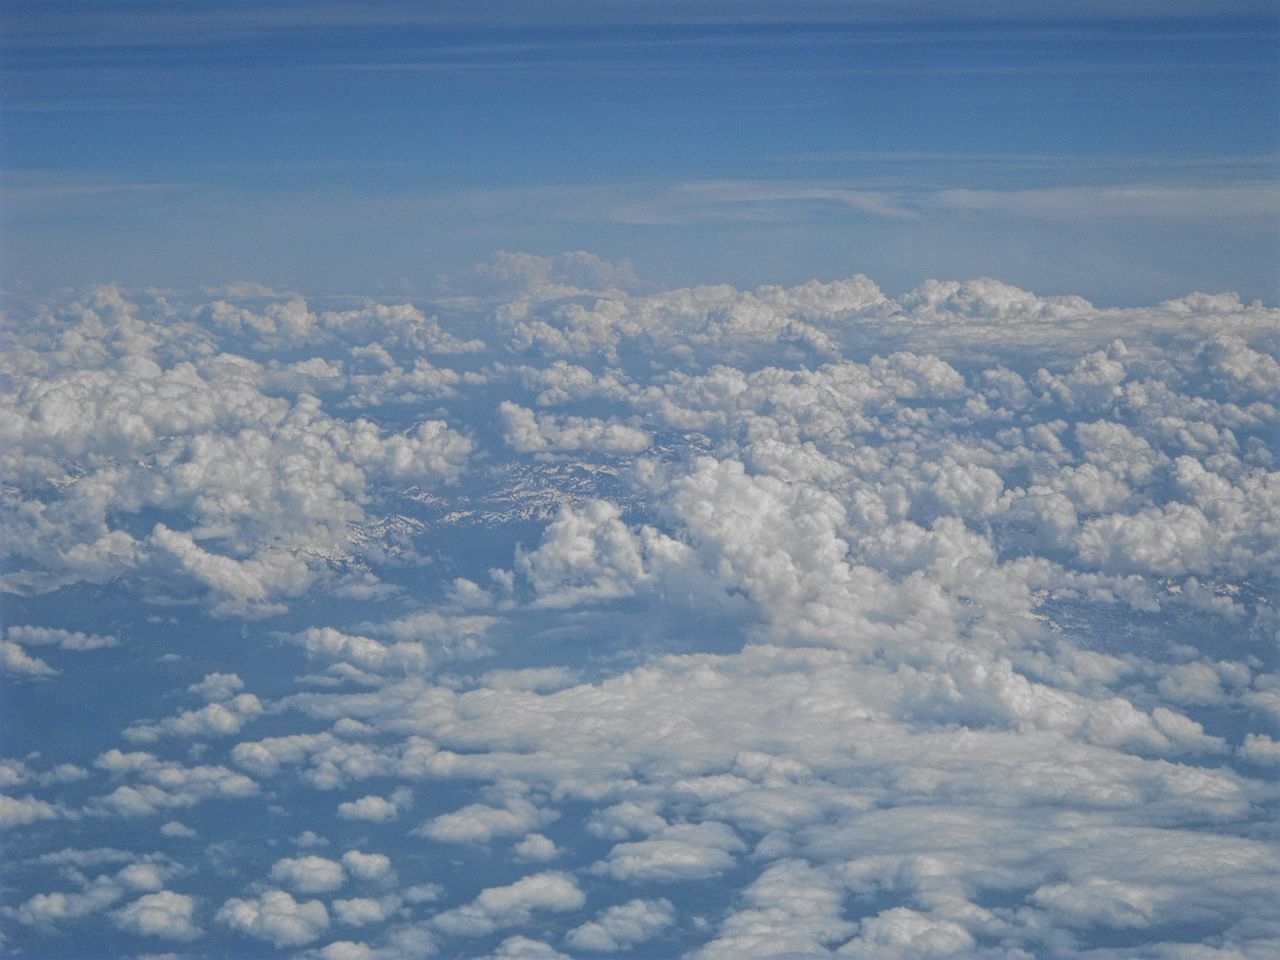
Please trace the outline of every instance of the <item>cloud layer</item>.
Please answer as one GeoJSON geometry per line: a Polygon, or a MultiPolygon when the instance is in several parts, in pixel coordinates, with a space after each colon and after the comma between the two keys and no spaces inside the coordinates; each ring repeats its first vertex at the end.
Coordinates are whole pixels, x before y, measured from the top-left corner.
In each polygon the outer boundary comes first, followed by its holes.
{"type": "Polygon", "coordinates": [[[5,473],[5,684],[40,733],[18,735],[0,767],[0,820],[13,838],[4,941],[32,954],[68,955],[106,930],[124,950],[285,951],[330,960],[460,954],[501,956],[1266,957],[1279,947],[1273,819],[1280,715],[1274,598],[1280,541],[1278,309],[1202,293],[1144,308],[1098,308],[1079,297],[1041,297],[991,279],[932,282],[893,298],[866,277],[746,290],[722,286],[639,293],[629,271],[580,252],[556,258],[503,254],[476,271],[480,290],[434,304],[322,305],[249,285],[201,298],[110,287],[7,305],[0,455],[5,473]],[[56,704],[107,696],[97,677],[138,679],[104,725],[56,704]],[[91,823],[112,846],[84,845],[91,823]]]}

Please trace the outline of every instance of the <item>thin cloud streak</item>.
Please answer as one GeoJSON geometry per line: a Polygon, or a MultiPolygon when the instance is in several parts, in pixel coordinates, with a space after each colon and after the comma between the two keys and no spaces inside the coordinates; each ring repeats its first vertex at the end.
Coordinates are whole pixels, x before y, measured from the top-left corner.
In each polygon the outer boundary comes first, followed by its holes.
{"type": "MultiPolygon", "coordinates": [[[[293,4],[284,2],[199,4],[161,10],[147,3],[124,3],[86,8],[70,3],[11,3],[1,21],[8,45],[26,48],[183,46],[247,42],[286,35],[399,28],[490,29],[536,29],[552,21],[563,26],[591,27],[602,26],[690,27],[912,25],[967,21],[1024,24],[1059,24],[1063,22],[1129,22],[1146,19],[1173,21],[1220,16],[1222,6],[1202,0],[1151,0],[1120,5],[1099,0],[1085,0],[1049,7],[987,0],[845,0],[812,0],[781,5],[764,0],[682,3],[663,1],[605,5],[584,0],[550,0],[546,2],[446,2],[423,5],[382,2],[293,4]]],[[[1237,5],[1233,15],[1242,20],[1272,17],[1272,5],[1248,0],[1237,5]]]]}
{"type": "Polygon", "coordinates": [[[892,220],[913,220],[956,213],[1012,216],[1036,220],[1132,218],[1166,221],[1210,219],[1249,222],[1272,218],[1280,211],[1280,182],[1267,180],[1232,183],[1134,183],[1097,186],[1066,186],[1021,190],[990,190],[952,187],[884,189],[868,189],[853,182],[744,180],[740,181],[688,181],[667,185],[554,186],[461,192],[453,195],[465,204],[547,203],[547,215],[568,219],[647,225],[668,225],[733,221],[801,221],[818,214],[843,213],[892,220]]]}

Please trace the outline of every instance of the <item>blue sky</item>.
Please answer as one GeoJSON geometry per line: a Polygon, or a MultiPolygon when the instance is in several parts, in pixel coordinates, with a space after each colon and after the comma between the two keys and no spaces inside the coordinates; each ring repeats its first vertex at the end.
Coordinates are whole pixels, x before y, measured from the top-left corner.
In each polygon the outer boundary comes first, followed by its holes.
{"type": "Polygon", "coordinates": [[[433,293],[496,249],[548,254],[574,248],[633,263],[640,278],[658,285],[833,278],[863,271],[894,292],[926,279],[988,275],[1045,293],[1078,293],[1105,303],[1141,303],[1205,288],[1276,300],[1278,20],[1265,4],[1127,4],[1118,19],[1108,4],[1024,4],[834,3],[305,5],[273,3],[85,4],[9,4],[4,15],[2,164],[5,283],[43,287],[108,281],[181,287],[243,278],[322,293],[433,293]]]}

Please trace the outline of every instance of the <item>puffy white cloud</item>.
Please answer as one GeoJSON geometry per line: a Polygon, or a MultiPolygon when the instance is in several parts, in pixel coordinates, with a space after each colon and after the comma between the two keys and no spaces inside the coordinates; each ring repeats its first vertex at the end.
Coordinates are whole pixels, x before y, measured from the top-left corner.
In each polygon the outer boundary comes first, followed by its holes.
{"type": "Polygon", "coordinates": [[[610,952],[627,949],[634,945],[652,939],[674,923],[676,910],[668,899],[650,900],[636,899],[605,909],[593,920],[571,930],[566,936],[566,943],[575,949],[591,952],[610,952]]]}
{"type": "Polygon", "coordinates": [[[798,860],[783,860],[771,866],[743,891],[740,905],[725,917],[715,938],[701,948],[697,956],[709,958],[743,956],[826,955],[826,946],[843,939],[853,932],[855,926],[842,918],[845,893],[842,883],[833,874],[798,860]]]}
{"type": "Polygon", "coordinates": [[[140,752],[125,753],[113,748],[95,759],[95,766],[117,777],[136,776],[141,782],[136,786],[129,784],[121,785],[109,794],[95,798],[90,802],[89,811],[98,815],[147,816],[166,808],[189,807],[208,799],[237,799],[257,794],[258,787],[253,780],[224,767],[210,765],[187,767],[172,761],[162,761],[150,753],[140,752]]]}
{"type": "Polygon", "coordinates": [[[331,734],[300,734],[290,736],[274,737],[259,741],[247,741],[236,745],[232,752],[232,760],[238,766],[258,776],[266,777],[276,774],[283,764],[298,763],[314,752],[341,747],[341,742],[331,734]]]}
{"type": "MultiPolygon", "coordinates": [[[[362,742],[353,742],[327,732],[319,734],[301,734],[243,742],[232,749],[232,760],[243,769],[262,777],[274,776],[285,766],[308,765],[302,777],[312,786],[321,789],[335,789],[345,786],[349,781],[399,773],[410,774],[436,750],[429,743],[413,738],[389,747],[362,742]]],[[[408,805],[409,794],[393,791],[391,801],[408,805]]]]}
{"type": "Polygon", "coordinates": [[[991,278],[980,278],[964,282],[929,280],[903,297],[900,303],[913,319],[933,323],[962,323],[976,321],[984,323],[1054,323],[1079,317],[1094,312],[1093,305],[1081,298],[1073,296],[1044,298],[991,278]]]}
{"type": "Polygon", "coordinates": [[[277,947],[297,946],[313,942],[330,926],[329,914],[323,903],[317,900],[298,902],[287,892],[271,888],[255,898],[249,899],[232,898],[225,902],[216,915],[217,920],[237,931],[256,938],[269,941],[277,947]]]}
{"type": "Polygon", "coordinates": [[[434,610],[426,610],[387,621],[363,623],[358,628],[368,633],[395,641],[389,648],[390,653],[386,666],[400,666],[401,672],[412,671],[419,663],[419,655],[414,648],[423,647],[428,651],[427,656],[464,658],[479,655],[487,651],[485,636],[498,621],[496,617],[484,614],[434,610]]]}
{"type": "Polygon", "coordinates": [[[394,880],[394,874],[388,857],[382,854],[369,853],[353,850],[343,854],[342,863],[352,876],[361,880],[394,880]]]}
{"type": "Polygon", "coordinates": [[[43,865],[64,866],[70,865],[79,868],[83,868],[115,863],[129,862],[136,859],[136,855],[118,848],[106,847],[84,849],[67,847],[60,850],[40,855],[32,861],[43,865]]]}
{"type": "Polygon", "coordinates": [[[1224,332],[1215,337],[1205,348],[1205,357],[1213,373],[1226,378],[1240,391],[1275,396],[1280,389],[1280,363],[1271,355],[1252,349],[1241,337],[1224,332]]]}
{"type": "Polygon", "coordinates": [[[402,806],[391,800],[375,795],[368,795],[353,801],[349,801],[339,804],[337,812],[340,818],[373,822],[384,822],[398,818],[402,806]]]}
{"type": "Polygon", "coordinates": [[[576,678],[575,672],[565,667],[549,667],[512,670],[501,669],[488,671],[478,679],[480,683],[487,688],[542,691],[559,689],[572,685],[576,678]]]}
{"type": "Polygon", "coordinates": [[[510,349],[520,351],[536,350],[544,355],[615,358],[624,347],[673,356],[677,361],[699,353],[719,357],[738,357],[768,346],[792,347],[798,355],[835,352],[830,329],[859,318],[884,316],[890,303],[871,280],[860,276],[832,283],[813,282],[790,288],[763,286],[752,292],[738,291],[726,285],[697,287],[629,298],[618,291],[601,291],[584,303],[576,289],[537,287],[529,295],[503,305],[495,317],[510,349]]]}
{"type": "Polygon", "coordinates": [[[1240,756],[1253,763],[1268,766],[1280,766],[1280,742],[1264,734],[1251,733],[1246,735],[1245,739],[1237,751],[1240,756]]]}
{"type": "Polygon", "coordinates": [[[5,789],[26,783],[34,783],[42,785],[50,785],[74,782],[85,779],[89,776],[88,772],[75,764],[61,763],[51,769],[40,771],[32,769],[25,761],[11,758],[0,760],[0,789],[5,789]]]}
{"type": "Polygon", "coordinates": [[[244,689],[244,682],[239,676],[233,673],[220,673],[216,672],[205,675],[202,680],[188,687],[188,692],[196,695],[209,702],[215,703],[229,700],[244,689]]]}
{"type": "Polygon", "coordinates": [[[637,835],[646,835],[653,834],[667,827],[667,823],[656,811],[658,804],[653,801],[642,803],[634,801],[626,801],[596,811],[585,825],[587,832],[600,838],[619,840],[627,839],[637,835]]]}
{"type": "Polygon", "coordinates": [[[585,896],[572,877],[562,873],[548,872],[529,875],[507,886],[485,888],[471,903],[436,915],[433,922],[440,930],[455,936],[483,936],[502,928],[527,923],[535,911],[564,912],[578,909],[585,903],[585,896]]]}
{"type": "Polygon", "coordinates": [[[48,677],[57,675],[58,671],[43,660],[28,654],[22,646],[9,640],[0,641],[0,656],[5,670],[10,673],[22,676],[35,677],[48,677]]]}
{"type": "Polygon", "coordinates": [[[272,866],[271,877],[276,883],[286,886],[297,892],[304,893],[321,893],[336,890],[346,882],[346,873],[338,862],[314,855],[297,858],[287,858],[279,860],[272,866]]]}
{"type": "Polygon", "coordinates": [[[202,932],[194,923],[195,902],[192,897],[165,890],[145,895],[114,912],[114,920],[120,928],[139,935],[179,940],[192,940],[201,936],[202,932]]]}
{"type": "Polygon", "coordinates": [[[344,311],[326,311],[319,316],[320,326],[339,335],[348,343],[355,339],[366,343],[391,345],[406,348],[413,352],[426,352],[442,354],[472,353],[484,349],[484,342],[477,339],[461,340],[441,328],[437,319],[428,317],[410,303],[386,304],[370,302],[359,309],[344,311]]]}
{"type": "Polygon", "coordinates": [[[331,905],[334,918],[340,924],[357,927],[383,923],[394,915],[399,905],[399,898],[376,899],[365,897],[346,899],[335,899],[331,905]]]}
{"type": "Polygon", "coordinates": [[[572,417],[556,418],[536,415],[533,411],[504,400],[499,406],[498,415],[506,444],[519,453],[565,452],[585,449],[617,454],[633,454],[643,452],[652,444],[652,437],[634,426],[594,418],[572,417]]]}
{"type": "Polygon", "coordinates": [[[69,849],[39,858],[39,863],[63,867],[69,877],[80,884],[80,890],[36,894],[18,905],[12,913],[21,924],[45,928],[80,920],[103,912],[130,894],[143,893],[147,894],[115,913],[113,918],[118,927],[142,934],[190,939],[201,934],[192,922],[195,900],[163,889],[165,883],[178,869],[172,861],[152,855],[140,860],[129,853],[108,848],[85,851],[69,849]],[[113,875],[85,876],[80,869],[131,860],[113,875]]]}
{"type": "Polygon", "coordinates": [[[158,891],[162,889],[165,881],[172,871],[164,864],[153,862],[137,862],[129,865],[121,869],[116,875],[115,879],[129,889],[141,891],[158,891]]]}
{"type": "Polygon", "coordinates": [[[668,568],[688,555],[688,547],[647,526],[634,533],[623,523],[617,506],[604,500],[590,500],[579,508],[565,507],[547,530],[536,551],[517,555],[517,568],[538,594],[537,603],[542,606],[565,607],[584,602],[609,600],[632,595],[641,585],[663,577],[668,568]]]}
{"type": "Polygon", "coordinates": [[[520,797],[509,798],[504,807],[495,807],[484,804],[473,804],[456,811],[440,815],[426,822],[415,832],[436,841],[454,843],[487,843],[496,837],[523,833],[551,822],[558,816],[554,811],[542,809],[520,797]]]}
{"type": "Polygon", "coordinates": [[[408,887],[402,887],[399,891],[400,895],[407,901],[414,904],[432,902],[440,899],[444,892],[444,888],[438,884],[416,884],[408,887]]]}
{"type": "Polygon", "coordinates": [[[373,960],[375,955],[372,949],[366,944],[353,941],[345,940],[332,942],[319,950],[316,955],[324,960],[373,960]]]}
{"type": "Polygon", "coordinates": [[[719,874],[735,865],[734,854],[745,849],[745,845],[730,828],[721,823],[708,822],[697,824],[678,824],[666,827],[648,839],[618,844],[611,849],[606,859],[597,865],[597,871],[620,881],[654,882],[705,879],[719,874]]]}
{"type": "MultiPolygon", "coordinates": [[[[367,348],[352,348],[352,356],[374,356],[385,369],[376,374],[355,374],[346,379],[347,389],[342,404],[344,408],[360,409],[392,404],[422,403],[430,398],[456,395],[456,387],[461,384],[483,382],[483,376],[475,374],[461,374],[451,369],[438,367],[421,357],[414,358],[412,369],[407,370],[393,362],[381,347],[375,345],[367,348]]],[[[326,370],[328,381],[325,387],[336,388],[345,381],[326,370]]]]}
{"type": "Polygon", "coordinates": [[[610,369],[598,374],[586,367],[557,360],[546,366],[538,367],[523,365],[514,369],[523,384],[539,391],[534,399],[537,404],[544,406],[597,397],[612,400],[626,399],[630,394],[628,378],[622,370],[610,369]]]}
{"type": "Polygon", "coordinates": [[[507,938],[500,943],[494,953],[489,956],[488,960],[568,960],[567,956],[546,943],[518,935],[507,938]]]}
{"type": "Polygon", "coordinates": [[[512,847],[512,853],[517,859],[532,862],[545,862],[555,859],[565,853],[554,842],[544,835],[537,833],[530,833],[512,847]]]}
{"type": "Polygon", "coordinates": [[[37,821],[55,819],[61,816],[57,808],[46,801],[29,796],[19,798],[0,794],[0,826],[7,828],[28,825],[37,821]]]}
{"type": "MultiPolygon", "coordinates": [[[[214,608],[231,613],[275,610],[280,597],[296,596],[326,573],[319,558],[345,555],[347,526],[363,521],[370,490],[387,483],[436,481],[456,475],[471,443],[440,421],[425,421],[390,435],[368,419],[339,420],[322,412],[319,401],[305,393],[292,400],[266,394],[263,370],[254,360],[228,353],[194,351],[189,358],[170,362],[154,348],[183,326],[139,321],[125,304],[116,323],[142,335],[97,352],[50,356],[52,368],[35,353],[24,354],[15,390],[6,396],[5,437],[20,488],[12,515],[26,545],[13,547],[15,577],[33,587],[134,573],[172,580],[172,588],[203,590],[214,608]],[[183,514],[185,527],[160,522],[144,537],[132,522],[116,522],[149,509],[183,514]],[[60,495],[49,504],[30,497],[53,479],[60,495]]],[[[82,314],[63,329],[66,335],[101,337],[102,319],[82,314]]],[[[301,304],[283,311],[281,317],[310,317],[301,304]]],[[[292,336],[304,335],[307,324],[288,323],[292,336]]]]}
{"type": "Polygon", "coordinates": [[[21,645],[34,646],[54,646],[66,650],[94,650],[118,646],[119,642],[118,638],[108,635],[89,634],[57,628],[22,625],[14,625],[5,629],[5,636],[10,640],[21,645]]]}
{"type": "Polygon", "coordinates": [[[1218,672],[1208,664],[1199,662],[1195,663],[1173,665],[1167,668],[1157,684],[1158,691],[1166,699],[1179,704],[1202,705],[1221,703],[1225,695],[1218,672]]]}
{"type": "Polygon", "coordinates": [[[156,723],[143,723],[130,725],[123,732],[124,738],[137,743],[152,743],[165,736],[200,738],[226,736],[238,734],[245,723],[261,715],[264,709],[258,698],[252,694],[240,694],[220,702],[210,703],[199,709],[186,711],[156,723]]]}
{"type": "Polygon", "coordinates": [[[51,927],[101,912],[120,900],[124,895],[124,888],[104,876],[86,884],[81,892],[56,892],[36,894],[17,906],[16,915],[19,922],[25,925],[40,927],[51,927]]]}
{"type": "Polygon", "coordinates": [[[974,939],[963,926],[947,919],[932,917],[904,907],[894,907],[859,923],[859,935],[840,948],[838,954],[859,957],[932,957],[961,956],[970,954],[975,945],[974,939]]]}
{"type": "Polygon", "coordinates": [[[550,287],[553,293],[562,290],[599,289],[615,287],[627,287],[637,282],[631,267],[625,262],[615,263],[604,260],[586,251],[578,250],[549,257],[520,252],[496,251],[485,261],[475,267],[475,273],[506,291],[543,291],[550,287]]]}
{"type": "MultiPolygon", "coordinates": [[[[263,290],[196,307],[107,288],[12,319],[0,429],[6,471],[7,589],[38,593],[81,579],[245,616],[289,611],[278,662],[306,655],[316,671],[282,697],[283,677],[259,678],[253,637],[201,650],[220,670],[188,688],[197,708],[153,707],[147,692],[123,727],[130,740],[239,735],[252,718],[272,735],[233,745],[227,767],[110,750],[96,764],[117,789],[84,803],[75,767],[27,757],[0,765],[5,790],[0,815],[57,833],[59,816],[182,811],[211,798],[256,802],[258,777],[300,847],[342,837],[341,856],[280,859],[268,882],[223,905],[218,922],[283,947],[317,945],[316,956],[404,958],[530,924],[496,949],[513,957],[629,949],[674,924],[673,883],[697,905],[705,884],[718,887],[714,914],[682,905],[681,941],[703,956],[1120,956],[1097,945],[1119,939],[1144,956],[1268,956],[1275,869],[1264,831],[1280,693],[1266,645],[1277,623],[1265,586],[1280,557],[1280,491],[1274,450],[1277,310],[1226,295],[1196,295],[1147,308],[1100,309],[1077,297],[1043,297],[991,280],[932,282],[894,301],[865,278],[743,291],[721,286],[634,295],[613,268],[586,257],[510,256],[489,268],[497,299],[450,299],[436,321],[424,307],[376,304],[335,311],[263,290]],[[407,832],[408,783],[430,809],[418,835],[455,845],[438,873],[349,847],[407,832]],[[541,873],[458,900],[454,873],[494,858],[486,843],[511,838],[488,869],[551,858],[590,881],[593,913],[572,874],[541,873]],[[330,922],[380,930],[366,942],[321,939],[330,922]],[[369,782],[365,789],[295,805],[292,792],[369,782]],[[330,906],[293,897],[353,884],[330,906]],[[455,317],[491,345],[449,334],[455,317]],[[1190,925],[1205,943],[1176,945],[1190,925]],[[555,842],[537,832],[561,815],[555,842]]],[[[66,872],[65,892],[24,891],[14,911],[24,926],[106,923],[164,890],[171,876],[150,860],[95,878],[87,853],[31,865],[66,872]]],[[[124,625],[87,632],[12,626],[2,639],[14,669],[53,677],[63,651],[132,639],[124,625]]],[[[193,821],[213,846],[193,872],[226,867],[217,819],[193,821]]],[[[220,755],[218,742],[168,745],[220,755]]]]}
{"type": "Polygon", "coordinates": [[[367,637],[348,635],[329,627],[318,628],[313,627],[292,638],[313,657],[349,663],[363,670],[375,672],[422,672],[428,664],[428,654],[422,643],[403,641],[389,646],[367,637]]]}

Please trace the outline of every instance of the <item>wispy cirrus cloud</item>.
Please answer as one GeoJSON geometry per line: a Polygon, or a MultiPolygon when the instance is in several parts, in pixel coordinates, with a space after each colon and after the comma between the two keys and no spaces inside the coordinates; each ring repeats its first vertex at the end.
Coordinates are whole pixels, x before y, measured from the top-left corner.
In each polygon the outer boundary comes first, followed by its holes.
{"type": "MultiPolygon", "coordinates": [[[[580,27],[623,26],[748,27],[753,26],[953,23],[960,20],[1034,24],[1088,21],[1122,21],[1149,18],[1172,20],[1207,17],[1220,13],[1220,5],[1204,0],[1145,0],[1119,5],[1101,0],[1073,0],[1047,9],[1010,0],[809,0],[786,4],[757,0],[707,0],[694,4],[668,0],[644,0],[604,5],[587,0],[479,1],[452,0],[424,5],[368,0],[357,3],[325,2],[301,5],[279,0],[264,2],[194,2],[162,9],[138,0],[107,5],[56,0],[8,4],[2,21],[9,43],[34,48],[64,46],[159,46],[241,42],[284,35],[414,28],[494,29],[537,28],[551,21],[580,27]]],[[[1271,5],[1255,0],[1235,4],[1237,17],[1263,17],[1271,15],[1271,5]]]]}
{"type": "Polygon", "coordinates": [[[1141,183],[1097,186],[1070,186],[1020,190],[984,190],[959,188],[936,191],[930,198],[933,204],[944,210],[1037,219],[1083,221],[1142,218],[1151,220],[1272,222],[1280,213],[1280,181],[1265,180],[1235,183],[1181,184],[1141,183]]]}

